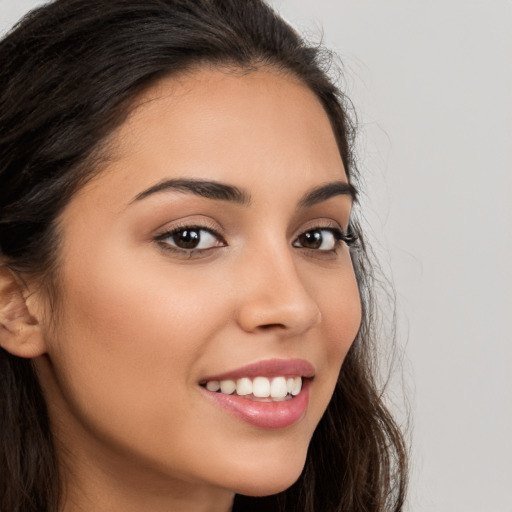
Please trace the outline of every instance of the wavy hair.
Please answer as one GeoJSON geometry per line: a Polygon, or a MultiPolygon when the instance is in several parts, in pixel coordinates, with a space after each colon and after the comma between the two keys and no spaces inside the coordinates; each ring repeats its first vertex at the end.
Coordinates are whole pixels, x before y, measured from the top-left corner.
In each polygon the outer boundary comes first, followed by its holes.
{"type": "MultiPolygon", "coordinates": [[[[135,98],[163,76],[169,76],[203,65],[245,70],[269,67],[298,77],[320,100],[330,120],[349,181],[358,182],[354,154],[355,125],[348,100],[329,76],[330,54],[320,46],[310,45],[262,0],[57,0],[29,13],[0,43],[0,261],[17,274],[38,276],[50,291],[57,275],[59,239],[56,220],[74,193],[101,168],[100,161],[108,152],[108,136],[124,121],[135,98]]],[[[261,498],[236,496],[233,511],[304,512],[398,512],[403,508],[406,486],[406,449],[402,434],[384,404],[375,371],[374,281],[363,233],[359,233],[359,247],[351,252],[362,301],[363,318],[359,333],[344,362],[333,397],[312,438],[303,474],[292,487],[277,495],[261,498]]],[[[0,348],[0,512],[58,512],[61,502],[58,468],[45,401],[30,361],[18,358],[0,348]]]]}

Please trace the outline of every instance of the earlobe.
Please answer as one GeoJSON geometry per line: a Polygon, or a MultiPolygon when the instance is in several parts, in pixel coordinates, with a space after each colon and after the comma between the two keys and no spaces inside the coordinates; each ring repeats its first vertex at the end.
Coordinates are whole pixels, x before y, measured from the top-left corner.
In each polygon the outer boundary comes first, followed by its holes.
{"type": "Polygon", "coordinates": [[[4,266],[0,266],[0,346],[13,355],[24,358],[31,358],[41,356],[45,351],[45,345],[38,319],[31,312],[25,296],[26,290],[20,279],[9,269],[4,266]]]}

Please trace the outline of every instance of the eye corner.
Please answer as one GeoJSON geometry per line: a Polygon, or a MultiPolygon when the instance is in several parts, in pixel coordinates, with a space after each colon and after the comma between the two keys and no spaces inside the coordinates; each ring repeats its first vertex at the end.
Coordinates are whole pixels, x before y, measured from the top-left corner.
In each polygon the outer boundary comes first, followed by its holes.
{"type": "Polygon", "coordinates": [[[343,233],[345,243],[350,247],[354,247],[357,246],[360,238],[359,233],[355,230],[351,224],[349,224],[347,228],[343,233]]]}

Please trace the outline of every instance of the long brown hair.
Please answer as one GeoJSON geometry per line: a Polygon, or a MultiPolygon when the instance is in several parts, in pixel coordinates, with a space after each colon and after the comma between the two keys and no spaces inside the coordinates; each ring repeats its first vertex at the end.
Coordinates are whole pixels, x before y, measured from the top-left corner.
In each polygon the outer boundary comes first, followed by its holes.
{"type": "MultiPolygon", "coordinates": [[[[75,192],[91,175],[91,168],[98,169],[105,140],[115,127],[122,123],[134,98],[158,79],[202,64],[251,70],[265,65],[300,78],[318,97],[330,120],[350,182],[358,181],[353,149],[355,131],[349,101],[330,79],[327,70],[331,63],[325,49],[310,45],[261,0],[57,0],[28,14],[0,43],[0,262],[20,275],[28,273],[41,277],[49,288],[56,274],[59,239],[55,220],[75,192]]],[[[401,511],[405,499],[406,479],[406,451],[402,434],[383,403],[382,392],[375,376],[375,340],[373,325],[373,273],[363,235],[354,220],[360,242],[351,252],[363,306],[363,319],[359,333],[344,362],[332,399],[311,441],[303,474],[290,489],[266,498],[236,496],[234,511],[353,512],[401,511]]],[[[57,464],[44,398],[29,360],[18,358],[0,348],[0,512],[58,512],[60,501],[60,488],[57,464]]]]}

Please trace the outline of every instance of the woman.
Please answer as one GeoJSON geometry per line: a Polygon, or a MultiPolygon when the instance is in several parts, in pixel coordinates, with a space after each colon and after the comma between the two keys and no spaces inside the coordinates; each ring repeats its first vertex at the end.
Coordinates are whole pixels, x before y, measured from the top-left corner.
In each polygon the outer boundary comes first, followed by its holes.
{"type": "Polygon", "coordinates": [[[30,14],[0,45],[0,246],[2,262],[0,284],[2,429],[0,459],[2,512],[53,511],[279,511],[396,511],[402,509],[405,489],[405,453],[401,434],[383,405],[372,374],[371,272],[352,208],[356,200],[356,176],[351,147],[353,132],[344,98],[326,76],[319,49],[310,47],[260,0],[58,0],[30,14]]]}

